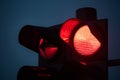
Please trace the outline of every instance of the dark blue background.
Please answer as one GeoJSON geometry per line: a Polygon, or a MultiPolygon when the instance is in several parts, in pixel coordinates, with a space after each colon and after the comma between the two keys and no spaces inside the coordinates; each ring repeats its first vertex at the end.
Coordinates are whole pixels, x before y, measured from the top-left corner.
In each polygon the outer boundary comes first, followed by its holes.
{"type": "MultiPolygon", "coordinates": [[[[120,5],[119,0],[0,0],[0,80],[16,80],[18,70],[23,66],[26,65],[37,66],[38,64],[38,54],[22,46],[18,43],[18,35],[20,30],[23,26],[27,24],[44,26],[48,27],[49,26],[61,23],[68,19],[72,17],[75,17],[75,10],[79,8],[86,7],[93,7],[97,9],[98,17],[100,19],[104,18],[108,18],[109,22],[108,24],[109,28],[109,59],[113,59],[120,58],[120,50],[119,46],[120,42],[120,35],[119,31],[120,23],[119,17],[120,19],[120,5]]],[[[120,78],[120,67],[110,67],[109,70],[109,80],[119,80],[120,78]]]]}

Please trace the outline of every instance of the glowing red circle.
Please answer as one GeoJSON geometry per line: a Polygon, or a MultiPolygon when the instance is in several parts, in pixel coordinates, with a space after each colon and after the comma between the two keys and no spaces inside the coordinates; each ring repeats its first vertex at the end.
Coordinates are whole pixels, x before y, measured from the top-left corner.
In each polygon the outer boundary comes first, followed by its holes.
{"type": "Polygon", "coordinates": [[[65,41],[67,43],[69,43],[72,31],[73,31],[74,27],[76,27],[77,23],[78,25],[80,21],[78,20],[80,19],[73,18],[68,20],[62,25],[60,32],[60,35],[61,39],[65,41]]]}
{"type": "Polygon", "coordinates": [[[91,32],[88,26],[89,25],[85,25],[81,27],[80,27],[76,32],[73,39],[73,45],[75,49],[78,53],[79,54],[84,56],[88,56],[93,54],[100,48],[101,44],[97,39],[91,32]]]}

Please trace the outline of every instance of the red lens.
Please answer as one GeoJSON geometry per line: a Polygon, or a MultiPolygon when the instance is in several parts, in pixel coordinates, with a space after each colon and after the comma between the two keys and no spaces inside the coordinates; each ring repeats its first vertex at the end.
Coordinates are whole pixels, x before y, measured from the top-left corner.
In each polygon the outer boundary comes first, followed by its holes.
{"type": "Polygon", "coordinates": [[[81,55],[88,56],[93,54],[100,48],[101,44],[97,39],[91,32],[88,26],[89,25],[85,25],[81,27],[76,31],[76,32],[74,36],[73,43],[75,50],[81,55]]]}
{"type": "Polygon", "coordinates": [[[70,19],[65,22],[62,26],[60,33],[60,37],[67,43],[70,41],[70,39],[69,41],[73,28],[74,30],[74,26],[75,28],[78,23],[79,23],[79,19],[78,19],[72,18],[74,19],[70,19]]]}
{"type": "Polygon", "coordinates": [[[50,59],[54,57],[54,56],[57,52],[58,51],[58,47],[54,45],[49,43],[45,40],[42,38],[41,37],[39,44],[40,48],[39,46],[39,51],[41,56],[46,59],[50,59]]]}

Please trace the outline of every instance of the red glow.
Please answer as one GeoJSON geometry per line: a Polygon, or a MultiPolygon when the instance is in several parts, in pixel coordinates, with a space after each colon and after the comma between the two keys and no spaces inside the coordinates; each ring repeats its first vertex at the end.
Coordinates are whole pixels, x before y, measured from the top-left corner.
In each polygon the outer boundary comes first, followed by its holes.
{"type": "Polygon", "coordinates": [[[42,38],[41,37],[39,44],[40,45],[43,43],[44,39],[42,38]]]}
{"type": "Polygon", "coordinates": [[[76,51],[81,55],[87,56],[93,54],[100,48],[101,44],[92,33],[91,33],[89,28],[88,25],[86,25],[78,29],[76,33],[75,34],[73,44],[76,51]]]}
{"type": "MultiPolygon", "coordinates": [[[[51,59],[56,53],[58,49],[56,46],[47,46],[44,44],[43,44],[45,40],[43,39],[44,38],[40,39],[39,45],[43,45],[42,44],[46,46],[46,48],[45,46],[43,50],[40,46],[39,51],[41,56],[46,59],[51,59]]],[[[52,44],[46,43],[47,45],[51,45],[52,44]]],[[[47,41],[46,40],[46,42],[47,42],[47,41]]]]}
{"type": "Polygon", "coordinates": [[[87,63],[82,61],[80,63],[85,66],[87,65],[87,63]]]}
{"type": "Polygon", "coordinates": [[[79,19],[70,19],[66,21],[62,26],[60,33],[60,37],[67,43],[69,42],[70,36],[71,33],[74,27],[77,27],[75,26],[79,23],[79,19]]]}
{"type": "Polygon", "coordinates": [[[39,49],[41,56],[45,58],[45,59],[49,59],[53,57],[56,53],[57,51],[57,47],[46,47],[44,51],[40,48],[39,49]]]}

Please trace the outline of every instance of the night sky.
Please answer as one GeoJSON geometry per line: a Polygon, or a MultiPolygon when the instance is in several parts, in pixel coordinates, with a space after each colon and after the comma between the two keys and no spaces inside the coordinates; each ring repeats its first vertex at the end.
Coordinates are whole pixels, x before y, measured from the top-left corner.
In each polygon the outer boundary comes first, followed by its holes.
{"type": "MultiPolygon", "coordinates": [[[[98,19],[102,19],[107,18],[108,20],[108,38],[109,36],[108,45],[109,52],[108,54],[109,60],[114,59],[120,59],[120,50],[119,46],[120,42],[120,30],[120,19],[119,21],[120,15],[120,4],[119,0],[0,0],[0,45],[0,80],[16,80],[17,76],[17,73],[22,66],[26,65],[37,66],[38,64],[38,54],[24,47],[18,43],[18,35],[20,30],[23,26],[28,24],[31,25],[43,26],[48,27],[57,24],[62,23],[68,19],[71,18],[75,17],[75,13],[76,9],[86,7],[92,7],[97,9],[97,11],[98,19]]],[[[119,80],[120,78],[120,66],[116,67],[109,67],[109,80],[119,80]]]]}

